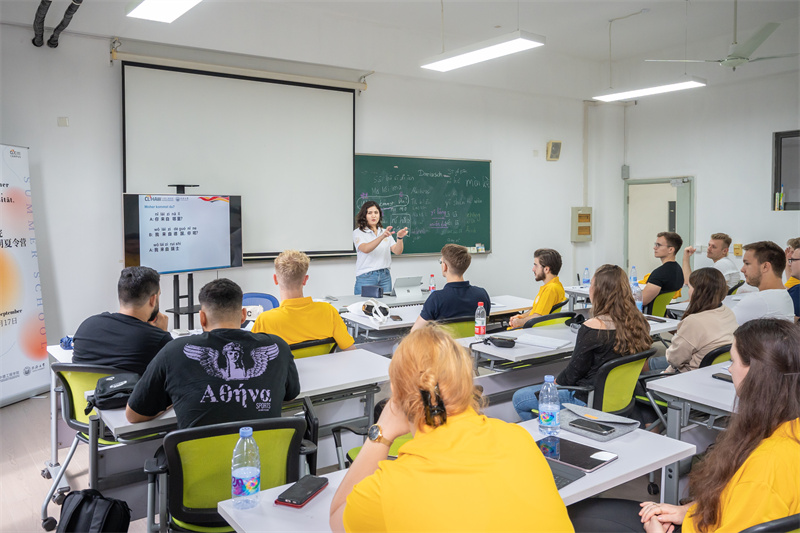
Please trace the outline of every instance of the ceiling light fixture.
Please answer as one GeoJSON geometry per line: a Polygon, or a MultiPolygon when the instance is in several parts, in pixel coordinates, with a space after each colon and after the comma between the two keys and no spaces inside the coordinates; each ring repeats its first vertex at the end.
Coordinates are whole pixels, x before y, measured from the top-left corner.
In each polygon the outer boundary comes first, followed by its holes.
{"type": "Polygon", "coordinates": [[[143,0],[127,11],[127,16],[137,18],[162,22],[171,23],[196,5],[202,0],[143,0]]]}
{"type": "Polygon", "coordinates": [[[444,53],[424,60],[421,65],[422,68],[444,72],[519,52],[544,45],[546,37],[518,30],[508,34],[444,53]]]}
{"type": "Polygon", "coordinates": [[[627,100],[631,100],[639,97],[676,91],[694,88],[703,87],[707,85],[707,80],[689,75],[686,80],[676,83],[635,90],[621,92],[593,97],[593,99],[605,102],[609,102],[627,100]]]}

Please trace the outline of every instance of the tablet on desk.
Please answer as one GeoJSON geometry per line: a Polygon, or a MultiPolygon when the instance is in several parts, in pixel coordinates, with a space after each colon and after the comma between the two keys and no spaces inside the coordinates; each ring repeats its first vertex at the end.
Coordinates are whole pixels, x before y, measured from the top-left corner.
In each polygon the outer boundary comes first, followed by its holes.
{"type": "Polygon", "coordinates": [[[581,444],[554,436],[548,436],[538,441],[537,443],[544,456],[549,460],[575,467],[585,472],[592,472],[604,465],[618,458],[616,454],[581,444]]]}

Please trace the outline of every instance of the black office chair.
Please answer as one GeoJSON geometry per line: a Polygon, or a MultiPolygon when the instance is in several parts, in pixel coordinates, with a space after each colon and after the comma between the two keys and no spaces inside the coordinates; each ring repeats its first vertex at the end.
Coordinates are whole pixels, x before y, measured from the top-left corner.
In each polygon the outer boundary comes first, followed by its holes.
{"type": "Polygon", "coordinates": [[[698,368],[704,368],[716,364],[730,360],[730,356],[731,344],[725,344],[708,352],[701,361],[698,368]]]}
{"type": "Polygon", "coordinates": [[[795,533],[800,531],[800,514],[795,514],[793,515],[752,526],[740,532],[741,533],[795,533]]]}
{"type": "Polygon", "coordinates": [[[552,314],[557,312],[558,311],[565,305],[569,302],[569,299],[565,299],[564,301],[558,303],[553,306],[552,307],[549,313],[552,314]]]}
{"type": "Polygon", "coordinates": [[[332,353],[336,350],[337,346],[336,341],[331,337],[326,338],[306,341],[293,344],[289,346],[294,358],[297,359],[332,353]]]}

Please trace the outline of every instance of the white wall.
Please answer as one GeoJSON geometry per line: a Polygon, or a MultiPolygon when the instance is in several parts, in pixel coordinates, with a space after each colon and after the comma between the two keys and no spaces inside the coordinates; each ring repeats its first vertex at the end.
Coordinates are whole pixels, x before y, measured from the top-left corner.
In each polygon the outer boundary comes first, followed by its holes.
{"type": "MultiPolygon", "coordinates": [[[[59,49],[33,48],[28,30],[4,25],[2,36],[2,120],[1,141],[31,147],[31,173],[49,343],[74,330],[87,315],[116,308],[115,284],[122,266],[121,192],[122,152],[121,97],[119,65],[109,66],[107,42],[63,34],[59,49]],[[69,116],[69,128],[57,128],[56,118],[69,116]]],[[[569,205],[580,205],[582,194],[582,105],[580,101],[536,96],[377,74],[369,78],[369,89],[358,96],[356,116],[356,152],[492,160],[492,254],[475,258],[467,277],[495,294],[512,293],[533,298],[538,288],[530,271],[535,247],[553,247],[565,254],[564,280],[574,279],[569,231],[569,205]],[[553,139],[563,141],[562,156],[559,162],[545,162],[545,144],[553,139]]],[[[311,296],[352,292],[355,259],[314,260],[306,293],[311,296]]],[[[273,292],[271,263],[252,263],[240,269],[195,274],[195,290],[217,275],[231,277],[246,289],[273,292]]],[[[443,284],[436,257],[400,258],[393,263],[393,276],[436,273],[439,285],[443,284]]],[[[162,279],[162,309],[171,306],[172,277],[162,279]]],[[[319,228],[323,231],[350,232],[350,228],[319,228]]]]}

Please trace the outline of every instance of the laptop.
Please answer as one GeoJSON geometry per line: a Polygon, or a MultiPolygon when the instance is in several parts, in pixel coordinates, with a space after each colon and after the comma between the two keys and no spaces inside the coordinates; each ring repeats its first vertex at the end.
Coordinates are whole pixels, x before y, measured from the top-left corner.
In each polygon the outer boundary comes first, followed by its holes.
{"type": "Polygon", "coordinates": [[[413,276],[409,277],[400,277],[396,279],[393,290],[389,295],[395,297],[399,300],[414,300],[422,298],[421,284],[422,282],[422,276],[413,276]]]}
{"type": "Polygon", "coordinates": [[[558,490],[585,476],[585,472],[576,468],[554,461],[547,457],[547,463],[551,470],[558,490]]]}

